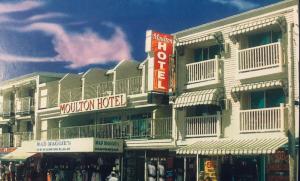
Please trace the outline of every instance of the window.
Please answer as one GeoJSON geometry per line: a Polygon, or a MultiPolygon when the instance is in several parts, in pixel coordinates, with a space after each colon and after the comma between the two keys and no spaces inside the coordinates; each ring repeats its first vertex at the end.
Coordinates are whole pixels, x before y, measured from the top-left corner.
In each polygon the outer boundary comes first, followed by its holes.
{"type": "Polygon", "coordinates": [[[219,106],[213,105],[199,105],[197,106],[193,106],[187,109],[187,117],[201,116],[210,115],[216,115],[217,113],[217,111],[221,111],[221,108],[219,106]]]}
{"type": "Polygon", "coordinates": [[[270,31],[268,32],[259,33],[248,36],[248,46],[249,48],[258,46],[263,45],[265,45],[271,43],[278,42],[279,38],[280,40],[282,36],[281,32],[270,31]]]}
{"type": "Polygon", "coordinates": [[[198,48],[194,50],[194,59],[197,63],[197,61],[202,61],[212,59],[216,58],[215,57],[215,55],[220,55],[223,48],[223,45],[215,45],[211,46],[202,48],[198,48]]]}
{"type": "Polygon", "coordinates": [[[106,123],[116,123],[121,121],[121,117],[119,116],[110,116],[112,117],[107,117],[103,118],[103,122],[106,123]]]}
{"type": "Polygon", "coordinates": [[[285,98],[284,93],[282,89],[272,89],[270,90],[261,91],[251,92],[250,95],[251,109],[256,109],[272,107],[279,107],[280,105],[280,103],[284,103],[285,102],[285,98]]]}

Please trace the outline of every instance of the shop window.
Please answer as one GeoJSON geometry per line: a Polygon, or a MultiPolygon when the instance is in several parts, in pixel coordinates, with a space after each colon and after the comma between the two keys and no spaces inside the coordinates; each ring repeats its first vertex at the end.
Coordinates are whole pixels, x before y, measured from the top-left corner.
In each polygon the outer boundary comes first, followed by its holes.
{"type": "Polygon", "coordinates": [[[258,46],[265,45],[271,43],[278,42],[279,38],[280,40],[282,36],[281,32],[271,31],[267,32],[259,33],[256,34],[250,35],[248,37],[248,46],[249,48],[258,46]]]}
{"type": "Polygon", "coordinates": [[[103,122],[106,123],[116,123],[121,121],[121,117],[119,116],[110,116],[112,117],[107,117],[103,118],[103,122]]]}
{"type": "Polygon", "coordinates": [[[213,105],[200,105],[196,106],[193,106],[187,109],[187,117],[201,116],[210,115],[216,115],[218,111],[221,111],[221,108],[219,106],[213,105]]]}
{"type": "Polygon", "coordinates": [[[285,101],[285,97],[284,93],[282,89],[273,89],[269,90],[252,92],[250,94],[250,101],[251,109],[256,109],[272,107],[279,107],[280,105],[280,103],[284,103],[285,101]]]}
{"type": "Polygon", "coordinates": [[[214,45],[212,46],[200,48],[195,49],[194,52],[194,58],[195,62],[207,60],[216,58],[215,57],[215,55],[216,55],[220,56],[221,54],[221,50],[223,49],[223,45],[214,45]]]}
{"type": "Polygon", "coordinates": [[[142,137],[149,136],[150,132],[149,132],[151,128],[151,122],[149,120],[151,117],[151,113],[143,113],[139,114],[135,114],[128,116],[128,120],[131,120],[133,125],[133,137],[142,137]]]}

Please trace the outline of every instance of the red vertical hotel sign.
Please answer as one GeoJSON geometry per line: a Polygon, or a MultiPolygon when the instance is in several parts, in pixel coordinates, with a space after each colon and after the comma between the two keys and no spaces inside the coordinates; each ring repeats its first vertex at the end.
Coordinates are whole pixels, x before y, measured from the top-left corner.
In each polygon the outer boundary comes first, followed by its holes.
{"type": "Polygon", "coordinates": [[[163,92],[167,93],[169,89],[169,61],[171,60],[171,56],[173,52],[173,37],[172,35],[164,34],[156,32],[152,32],[151,39],[151,49],[154,55],[154,72],[153,87],[153,91],[159,92],[163,92]]]}

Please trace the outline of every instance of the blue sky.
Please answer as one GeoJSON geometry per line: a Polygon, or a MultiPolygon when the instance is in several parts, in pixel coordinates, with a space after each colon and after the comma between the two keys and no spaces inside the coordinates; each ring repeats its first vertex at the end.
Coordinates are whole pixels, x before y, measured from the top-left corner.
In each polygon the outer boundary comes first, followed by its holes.
{"type": "Polygon", "coordinates": [[[142,61],[145,59],[146,55],[144,51],[145,37],[145,33],[147,29],[151,29],[166,33],[172,33],[205,23],[249,10],[255,8],[278,2],[280,0],[71,0],[50,0],[46,1],[40,0],[6,1],[0,0],[0,81],[28,73],[39,71],[62,72],[83,72],[92,67],[110,68],[123,59],[131,59],[142,61]]]}

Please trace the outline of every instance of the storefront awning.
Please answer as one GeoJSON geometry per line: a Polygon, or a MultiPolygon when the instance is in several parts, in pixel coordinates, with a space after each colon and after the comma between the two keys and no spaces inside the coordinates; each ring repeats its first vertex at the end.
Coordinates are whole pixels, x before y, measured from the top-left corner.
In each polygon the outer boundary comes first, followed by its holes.
{"type": "Polygon", "coordinates": [[[0,160],[12,161],[25,160],[30,157],[38,153],[29,153],[20,148],[17,148],[16,150],[1,157],[0,160]]]}
{"type": "Polygon", "coordinates": [[[239,85],[232,88],[231,91],[232,96],[236,102],[240,97],[240,93],[243,92],[248,92],[248,91],[264,89],[269,88],[275,88],[284,87],[285,85],[285,80],[269,80],[271,81],[267,81],[252,83],[239,85]]]}
{"type": "Polygon", "coordinates": [[[223,97],[223,89],[219,88],[215,89],[211,89],[198,91],[191,92],[187,92],[180,95],[175,101],[174,107],[177,108],[187,107],[192,106],[199,105],[218,104],[219,99],[222,97],[223,97]]]}
{"type": "Polygon", "coordinates": [[[241,24],[233,27],[231,33],[230,31],[229,36],[234,36],[240,34],[246,33],[252,31],[265,27],[276,24],[279,17],[275,16],[276,17],[270,17],[259,20],[254,20],[253,22],[249,23],[241,24]]]}
{"type": "Polygon", "coordinates": [[[191,44],[197,43],[210,40],[213,40],[214,38],[213,34],[210,34],[208,35],[197,37],[197,35],[189,36],[183,38],[179,38],[177,43],[176,44],[177,46],[181,46],[191,44]]]}
{"type": "Polygon", "coordinates": [[[197,155],[195,154],[204,155],[223,155],[227,154],[238,155],[245,155],[266,154],[275,153],[276,150],[281,147],[288,142],[288,137],[279,137],[277,138],[267,138],[245,139],[231,139],[227,138],[216,140],[211,140],[199,141],[193,144],[181,148],[176,151],[177,154],[190,155],[197,155]]]}

